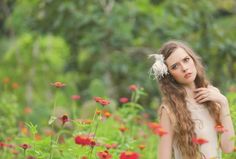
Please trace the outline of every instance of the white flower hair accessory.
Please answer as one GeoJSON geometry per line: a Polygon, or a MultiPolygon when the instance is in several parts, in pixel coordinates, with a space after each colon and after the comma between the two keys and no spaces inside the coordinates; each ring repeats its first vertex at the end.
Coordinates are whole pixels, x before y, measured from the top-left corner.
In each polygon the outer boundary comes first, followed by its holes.
{"type": "Polygon", "coordinates": [[[149,75],[154,77],[154,79],[159,79],[159,81],[162,77],[163,79],[163,76],[168,74],[168,69],[165,63],[164,62],[164,58],[162,54],[153,54],[149,55],[149,58],[153,57],[155,58],[155,62],[152,66],[149,72],[149,75]]]}

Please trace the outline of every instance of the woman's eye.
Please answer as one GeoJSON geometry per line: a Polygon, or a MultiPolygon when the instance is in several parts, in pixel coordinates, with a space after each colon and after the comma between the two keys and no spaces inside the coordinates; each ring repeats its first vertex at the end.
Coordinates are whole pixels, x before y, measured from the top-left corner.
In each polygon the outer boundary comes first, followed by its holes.
{"type": "Polygon", "coordinates": [[[177,69],[177,64],[176,64],[172,66],[171,69],[173,70],[177,69]]]}
{"type": "Polygon", "coordinates": [[[184,62],[187,62],[191,59],[188,57],[186,58],[184,58],[184,62]]]}

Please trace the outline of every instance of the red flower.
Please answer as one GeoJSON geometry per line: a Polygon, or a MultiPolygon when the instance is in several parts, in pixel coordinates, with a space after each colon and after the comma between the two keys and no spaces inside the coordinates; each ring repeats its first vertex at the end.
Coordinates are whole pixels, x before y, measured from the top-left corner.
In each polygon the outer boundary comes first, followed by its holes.
{"type": "Polygon", "coordinates": [[[129,99],[125,97],[122,97],[119,99],[120,103],[126,103],[130,100],[129,99]]]}
{"type": "Polygon", "coordinates": [[[67,115],[62,115],[64,116],[60,117],[60,119],[62,123],[63,126],[66,122],[69,122],[69,119],[67,115]]]}
{"type": "Polygon", "coordinates": [[[57,88],[62,88],[66,85],[64,83],[60,82],[53,82],[55,83],[51,83],[51,85],[57,88]]]}
{"type": "Polygon", "coordinates": [[[100,159],[111,159],[112,157],[111,153],[110,155],[109,152],[106,150],[102,152],[98,152],[97,155],[99,158],[100,159]]]}
{"type": "Polygon", "coordinates": [[[110,102],[110,101],[104,99],[100,97],[94,97],[94,100],[99,103],[103,106],[105,106],[111,103],[110,102]]]}
{"type": "Polygon", "coordinates": [[[107,111],[103,111],[103,116],[106,116],[104,117],[109,118],[111,115],[111,113],[107,111]]]}
{"type": "Polygon", "coordinates": [[[136,91],[138,87],[135,85],[133,84],[129,86],[129,89],[132,91],[136,91]]]}
{"type": "Polygon", "coordinates": [[[123,152],[120,154],[120,159],[139,159],[139,154],[135,152],[127,151],[123,152]]]}
{"type": "Polygon", "coordinates": [[[108,149],[114,148],[113,149],[117,148],[118,145],[114,143],[112,144],[105,144],[105,147],[108,149]]]}
{"type": "Polygon", "coordinates": [[[97,103],[98,102],[103,99],[100,97],[94,97],[94,99],[97,103]]]}
{"type": "Polygon", "coordinates": [[[92,147],[96,145],[96,144],[95,140],[92,139],[86,136],[82,135],[79,135],[75,137],[75,143],[83,146],[92,146],[92,147]]]}
{"type": "Polygon", "coordinates": [[[169,133],[162,128],[157,128],[157,130],[156,128],[154,132],[156,132],[154,133],[160,136],[161,138],[164,134],[165,135],[169,133]]]}
{"type": "Polygon", "coordinates": [[[203,138],[194,138],[193,137],[192,142],[200,145],[207,143],[208,143],[208,140],[207,140],[203,138]]]}
{"type": "Polygon", "coordinates": [[[110,101],[103,99],[98,102],[103,106],[107,106],[106,105],[110,104],[110,101]]]}
{"type": "Polygon", "coordinates": [[[121,125],[119,129],[122,133],[123,133],[129,129],[123,125],[121,125]]]}
{"type": "Polygon", "coordinates": [[[218,133],[223,133],[227,131],[227,129],[223,128],[225,127],[221,125],[217,125],[216,124],[215,129],[218,133]]]}
{"type": "Polygon", "coordinates": [[[81,159],[88,159],[88,157],[86,156],[82,156],[81,159]]]}
{"type": "Polygon", "coordinates": [[[148,126],[152,131],[156,131],[154,130],[161,128],[161,125],[155,122],[150,122],[146,124],[148,125],[148,126]]]}
{"type": "Polygon", "coordinates": [[[0,148],[7,146],[6,145],[5,143],[1,142],[0,143],[0,148]]]}
{"type": "Polygon", "coordinates": [[[22,144],[19,146],[25,150],[31,148],[31,146],[27,144],[22,144]]]}
{"type": "Polygon", "coordinates": [[[141,144],[138,146],[140,150],[143,150],[146,146],[142,144],[141,144]]]}
{"type": "Polygon", "coordinates": [[[27,159],[36,159],[36,157],[32,156],[27,156],[27,159]]]}
{"type": "Polygon", "coordinates": [[[76,101],[80,99],[80,96],[78,95],[73,95],[72,94],[71,99],[76,101]]]}

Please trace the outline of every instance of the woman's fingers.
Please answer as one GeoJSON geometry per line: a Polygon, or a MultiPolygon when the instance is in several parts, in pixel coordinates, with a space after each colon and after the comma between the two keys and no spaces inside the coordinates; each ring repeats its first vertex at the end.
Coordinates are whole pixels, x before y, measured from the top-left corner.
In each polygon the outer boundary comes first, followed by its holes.
{"type": "Polygon", "coordinates": [[[203,95],[208,93],[208,91],[206,90],[201,91],[197,92],[194,96],[194,99],[196,99],[203,95]]]}
{"type": "Polygon", "coordinates": [[[208,98],[204,98],[202,99],[196,102],[201,103],[208,101],[208,98]]]}
{"type": "Polygon", "coordinates": [[[202,94],[196,98],[195,99],[197,102],[204,101],[202,100],[206,101],[208,97],[208,95],[209,94],[205,93],[203,94],[202,94]]]}

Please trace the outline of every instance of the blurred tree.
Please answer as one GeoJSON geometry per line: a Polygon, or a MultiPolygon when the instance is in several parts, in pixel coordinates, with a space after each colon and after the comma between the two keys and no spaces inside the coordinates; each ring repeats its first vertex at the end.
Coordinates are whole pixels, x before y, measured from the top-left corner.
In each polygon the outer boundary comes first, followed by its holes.
{"type": "MultiPolygon", "coordinates": [[[[33,32],[40,35],[44,35],[51,34],[64,39],[69,48],[70,52],[64,68],[67,72],[78,72],[76,84],[79,90],[87,90],[94,79],[99,79],[110,89],[109,96],[117,98],[120,96],[127,94],[127,86],[133,82],[148,89],[152,98],[157,93],[155,85],[155,81],[150,80],[147,73],[150,66],[151,62],[147,60],[147,55],[156,51],[162,43],[170,39],[180,39],[188,42],[203,58],[204,64],[207,65],[207,72],[214,84],[222,87],[226,83],[231,83],[234,81],[236,69],[235,58],[235,42],[236,38],[235,23],[236,16],[235,9],[236,1],[230,0],[222,2],[218,0],[209,1],[201,0],[197,1],[181,0],[137,0],[133,1],[113,0],[70,0],[72,1],[63,0],[59,1],[55,0],[46,1],[32,0],[15,1],[14,9],[7,20],[6,26],[16,32],[16,37],[25,32],[33,32]],[[221,76],[215,76],[216,71],[221,76]]],[[[142,101],[150,103],[151,98],[142,101]]],[[[84,95],[92,95],[89,91],[84,95]]]]}

